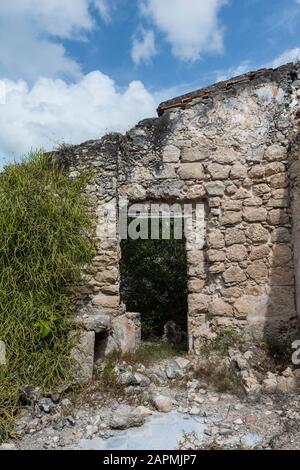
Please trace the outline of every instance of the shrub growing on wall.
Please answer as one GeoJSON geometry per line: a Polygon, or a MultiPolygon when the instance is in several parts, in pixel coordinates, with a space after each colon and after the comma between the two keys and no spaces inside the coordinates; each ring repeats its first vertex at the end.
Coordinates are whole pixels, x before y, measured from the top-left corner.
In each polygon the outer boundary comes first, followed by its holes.
{"type": "Polygon", "coordinates": [[[72,181],[58,164],[48,156],[40,153],[29,156],[22,164],[9,165],[0,176],[0,340],[4,342],[6,347],[6,365],[0,365],[0,440],[7,437],[11,425],[18,406],[20,385],[38,386],[44,389],[51,388],[70,378],[72,367],[70,356],[69,332],[71,327],[70,316],[76,305],[76,288],[81,280],[82,267],[90,263],[93,250],[88,235],[90,227],[90,221],[85,208],[83,189],[87,182],[87,175],[72,181]]]}

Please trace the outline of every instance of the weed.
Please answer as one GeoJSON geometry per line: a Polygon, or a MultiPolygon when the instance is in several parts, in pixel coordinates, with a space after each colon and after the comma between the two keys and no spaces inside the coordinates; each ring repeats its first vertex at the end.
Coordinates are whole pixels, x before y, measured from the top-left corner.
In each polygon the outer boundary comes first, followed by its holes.
{"type": "Polygon", "coordinates": [[[245,339],[239,330],[237,331],[231,328],[222,328],[218,333],[216,337],[208,341],[202,346],[201,353],[208,357],[212,353],[217,354],[222,357],[226,357],[228,354],[230,348],[240,348],[243,343],[244,345],[245,339]]]}
{"type": "Polygon", "coordinates": [[[46,390],[51,389],[68,380],[72,373],[72,366],[70,352],[72,345],[69,339],[69,332],[72,327],[70,318],[75,308],[77,300],[76,287],[80,286],[82,267],[89,265],[93,255],[93,245],[88,236],[90,229],[90,218],[85,209],[87,200],[81,195],[89,177],[85,175],[75,180],[70,179],[67,174],[54,159],[41,153],[31,155],[20,164],[8,165],[0,176],[0,339],[6,344],[7,365],[0,366],[0,441],[9,436],[19,404],[19,386],[29,385],[46,390]]]}

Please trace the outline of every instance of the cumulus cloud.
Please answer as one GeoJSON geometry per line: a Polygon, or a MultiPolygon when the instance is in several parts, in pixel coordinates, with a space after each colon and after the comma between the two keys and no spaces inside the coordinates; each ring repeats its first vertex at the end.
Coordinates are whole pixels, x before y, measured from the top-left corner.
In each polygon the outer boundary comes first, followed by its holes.
{"type": "Polygon", "coordinates": [[[109,12],[106,0],[15,0],[0,2],[0,76],[15,79],[21,77],[27,80],[34,80],[41,76],[58,77],[78,77],[80,66],[76,61],[69,57],[63,45],[60,41],[64,39],[82,39],[85,33],[95,27],[95,19],[91,13],[91,7],[95,7],[103,19],[107,20],[109,12]]]}
{"type": "Polygon", "coordinates": [[[141,0],[141,10],[143,15],[155,24],[158,29],[165,35],[166,39],[171,45],[173,55],[180,59],[188,61],[194,61],[198,59],[205,53],[221,53],[223,50],[223,39],[224,29],[219,20],[218,15],[222,7],[228,3],[229,0],[141,0]]]}
{"type": "Polygon", "coordinates": [[[138,120],[155,115],[156,102],[140,81],[132,81],[127,88],[120,91],[112,79],[99,71],[95,71],[84,76],[76,83],[70,84],[60,79],[40,78],[31,86],[26,81],[0,80],[0,86],[3,100],[3,91],[5,87],[5,104],[0,104],[0,162],[11,160],[20,156],[34,148],[52,149],[60,143],[79,143],[85,140],[99,138],[109,131],[123,131],[135,124],[138,120]]]}
{"type": "Polygon", "coordinates": [[[147,30],[142,27],[138,31],[137,36],[133,40],[132,49],[131,53],[134,63],[138,65],[142,62],[149,62],[152,58],[152,57],[156,55],[157,51],[155,43],[155,36],[153,30],[147,30]]]}

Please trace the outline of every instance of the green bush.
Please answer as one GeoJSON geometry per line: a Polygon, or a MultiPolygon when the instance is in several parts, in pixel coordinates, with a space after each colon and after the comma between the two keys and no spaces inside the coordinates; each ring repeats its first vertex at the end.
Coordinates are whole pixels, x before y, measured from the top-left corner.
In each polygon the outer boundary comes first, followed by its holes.
{"type": "Polygon", "coordinates": [[[70,315],[76,306],[76,287],[80,285],[82,268],[89,265],[93,254],[93,247],[88,235],[90,230],[90,221],[85,209],[86,201],[83,195],[83,189],[89,179],[87,174],[73,181],[54,159],[41,153],[31,155],[20,164],[8,165],[0,176],[0,338],[6,345],[6,365],[0,366],[0,440],[8,437],[19,403],[19,386],[24,385],[36,386],[46,389],[55,387],[71,377],[72,367],[70,356],[71,345],[68,338],[71,325],[70,315]]]}

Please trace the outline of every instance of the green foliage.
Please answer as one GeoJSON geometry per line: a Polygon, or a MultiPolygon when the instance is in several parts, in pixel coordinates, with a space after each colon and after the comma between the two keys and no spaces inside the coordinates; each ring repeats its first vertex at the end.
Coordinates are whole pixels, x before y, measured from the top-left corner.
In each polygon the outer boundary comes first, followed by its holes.
{"type": "Polygon", "coordinates": [[[215,353],[222,357],[226,357],[228,354],[230,348],[240,348],[241,345],[245,343],[245,339],[240,331],[236,331],[235,329],[231,328],[222,328],[218,333],[215,338],[208,341],[202,346],[201,351],[204,355],[208,357],[211,353],[215,353]]]}
{"type": "Polygon", "coordinates": [[[185,332],[187,328],[187,271],[186,252],[184,240],[175,240],[172,236],[172,227],[171,229],[171,240],[165,240],[140,240],[123,240],[122,245],[121,276],[122,281],[121,290],[123,299],[129,310],[141,313],[142,317],[142,329],[144,337],[161,336],[163,332],[163,325],[170,320],[174,320],[185,332]]]}
{"type": "Polygon", "coordinates": [[[90,263],[93,252],[93,247],[88,235],[90,228],[90,221],[85,208],[86,201],[82,195],[83,189],[89,178],[85,175],[75,180],[71,180],[66,173],[53,159],[41,153],[37,153],[30,156],[20,164],[9,165],[0,176],[0,339],[6,344],[7,364],[0,367],[0,440],[7,437],[18,407],[18,391],[20,385],[38,386],[44,389],[55,387],[68,378],[72,372],[70,353],[69,331],[71,327],[70,316],[75,307],[76,301],[75,288],[80,285],[82,267],[90,263]]]}

